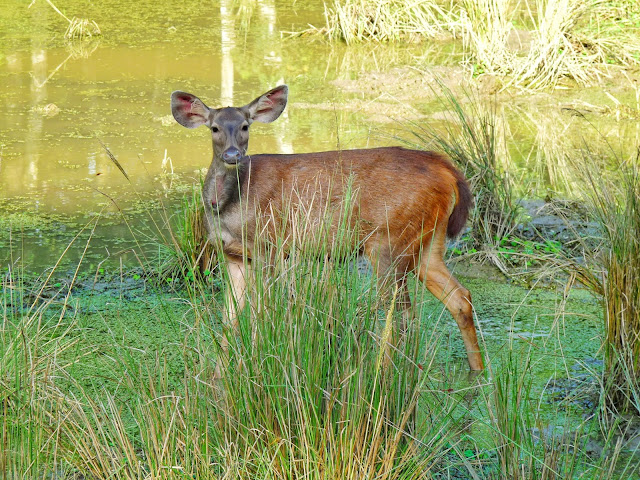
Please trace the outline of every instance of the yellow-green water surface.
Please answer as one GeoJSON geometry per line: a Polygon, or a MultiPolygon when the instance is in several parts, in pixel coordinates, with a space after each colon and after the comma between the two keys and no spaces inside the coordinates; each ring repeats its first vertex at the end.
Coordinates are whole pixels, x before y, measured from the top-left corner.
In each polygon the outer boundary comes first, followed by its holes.
{"type": "MultiPolygon", "coordinates": [[[[243,105],[276,84],[288,83],[291,97],[284,115],[273,124],[252,127],[250,153],[288,153],[397,144],[389,135],[403,130],[411,122],[438,122],[441,106],[435,102],[424,78],[432,74],[441,75],[452,88],[471,78],[471,71],[460,66],[463,56],[458,41],[433,41],[411,44],[352,46],[327,42],[318,37],[287,38],[286,33],[324,24],[323,2],[266,0],[239,1],[137,2],[64,0],[56,5],[68,17],[86,18],[99,24],[102,35],[70,42],[63,37],[68,22],[44,0],[31,3],[7,0],[0,8],[0,260],[5,265],[18,259],[36,268],[52,265],[83,225],[98,217],[97,228],[84,231],[66,256],[73,265],[91,235],[86,255],[98,262],[139,242],[153,244],[153,223],[163,224],[156,208],[162,203],[170,217],[178,201],[198,183],[211,159],[211,145],[207,129],[187,130],[176,124],[169,110],[169,94],[178,88],[200,96],[210,106],[243,105]],[[101,143],[108,147],[128,175],[128,181],[110,159],[101,143]]],[[[544,153],[572,133],[584,132],[588,121],[596,121],[613,144],[634,145],[625,139],[638,138],[637,89],[623,79],[608,88],[557,90],[533,98],[522,94],[502,94],[495,99],[506,121],[503,129],[511,156],[504,165],[512,170],[520,194],[534,195],[571,190],[564,160],[544,153]],[[567,107],[584,108],[585,101],[601,109],[585,120],[567,113],[567,107]],[[619,109],[610,97],[615,97],[623,105],[619,109]]],[[[487,99],[493,90],[481,81],[476,84],[487,99]]]]}

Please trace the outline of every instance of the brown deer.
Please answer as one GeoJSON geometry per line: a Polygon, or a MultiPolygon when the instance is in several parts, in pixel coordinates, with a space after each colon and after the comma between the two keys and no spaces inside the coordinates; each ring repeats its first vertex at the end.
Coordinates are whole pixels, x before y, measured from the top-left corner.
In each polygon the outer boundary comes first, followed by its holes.
{"type": "MultiPolygon", "coordinates": [[[[206,125],[211,131],[213,143],[213,159],[204,182],[203,193],[207,230],[211,241],[221,245],[228,264],[230,286],[225,295],[226,311],[224,323],[237,329],[237,314],[244,306],[246,280],[257,235],[266,235],[263,230],[256,232],[256,220],[260,219],[277,226],[283,209],[297,208],[309,215],[322,214],[311,203],[320,204],[324,201],[340,201],[348,182],[357,193],[354,208],[363,228],[357,233],[357,248],[369,259],[378,278],[390,278],[397,282],[400,302],[405,308],[410,306],[405,274],[413,270],[433,295],[441,301],[455,318],[463,338],[470,368],[482,371],[483,364],[474,323],[470,293],[450,273],[443,260],[446,238],[458,235],[464,227],[472,201],[470,189],[463,175],[441,154],[395,147],[283,155],[278,154],[247,155],[250,125],[254,122],[271,123],[280,116],[287,104],[288,88],[281,84],[243,107],[209,108],[196,96],[180,91],[171,94],[172,113],[178,123],[188,128],[206,125]]],[[[335,231],[337,222],[332,222],[331,229],[335,231]]],[[[283,231],[275,226],[270,232],[283,231]]]]}

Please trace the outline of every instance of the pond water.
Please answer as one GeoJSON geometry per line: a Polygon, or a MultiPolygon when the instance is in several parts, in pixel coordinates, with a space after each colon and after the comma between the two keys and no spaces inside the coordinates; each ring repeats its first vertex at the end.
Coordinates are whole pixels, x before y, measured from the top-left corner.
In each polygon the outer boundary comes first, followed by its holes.
{"type": "MultiPolygon", "coordinates": [[[[148,241],[159,219],[153,212],[162,203],[170,216],[177,202],[201,179],[212,155],[209,134],[205,129],[187,130],[176,124],[169,110],[169,94],[178,88],[196,94],[210,106],[243,105],[276,84],[288,83],[291,100],[283,117],[273,124],[253,127],[249,153],[272,152],[285,153],[394,144],[388,135],[402,129],[402,121],[422,121],[438,110],[431,95],[423,95],[419,69],[436,71],[454,80],[461,75],[459,46],[451,42],[410,45],[348,47],[311,38],[288,38],[284,33],[324,24],[323,3],[310,1],[287,2],[274,0],[165,2],[139,1],[133,7],[113,0],[102,2],[69,0],[57,6],[68,16],[92,19],[101,27],[102,35],[89,40],[68,42],[63,36],[68,23],[43,0],[36,0],[30,7],[24,2],[8,0],[0,10],[0,242],[0,262],[5,265],[18,259],[35,269],[53,265],[80,227],[90,224],[66,257],[72,265],[84,250],[85,241],[91,237],[86,255],[97,260],[127,249],[137,231],[137,242],[148,241]],[[128,175],[128,181],[109,157],[101,143],[111,151],[128,175]]],[[[558,166],[531,166],[528,161],[537,155],[532,149],[542,128],[557,135],[582,128],[572,116],[561,114],[561,108],[548,109],[550,95],[537,98],[534,109],[522,107],[531,102],[523,97],[497,100],[509,121],[509,140],[515,168],[534,173],[540,180],[522,190],[548,188],[558,166]],[[552,126],[560,118],[561,130],[552,126]]],[[[604,134],[621,137],[637,136],[637,120],[610,118],[603,123],[604,134]]],[[[609,107],[613,102],[597,89],[579,91],[592,103],[609,107]]],[[[632,110],[636,98],[630,86],[613,94],[632,110]]],[[[560,91],[556,104],[575,102],[577,92],[560,91]]]]}

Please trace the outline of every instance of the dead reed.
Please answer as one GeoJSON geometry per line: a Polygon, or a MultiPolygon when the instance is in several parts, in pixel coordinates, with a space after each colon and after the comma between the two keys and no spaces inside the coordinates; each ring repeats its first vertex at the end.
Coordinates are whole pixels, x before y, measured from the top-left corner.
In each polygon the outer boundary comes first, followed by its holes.
{"type": "Polygon", "coordinates": [[[582,0],[530,0],[523,2],[512,0],[486,0],[443,3],[436,0],[426,0],[408,3],[394,0],[336,0],[331,7],[325,7],[326,26],[320,29],[314,28],[301,33],[320,33],[333,40],[341,40],[348,44],[369,41],[383,42],[413,39],[431,39],[444,35],[462,38],[465,54],[464,62],[476,73],[489,73],[504,77],[504,88],[511,86],[523,89],[539,89],[552,87],[567,77],[582,85],[593,84],[606,75],[611,64],[626,65],[639,64],[640,58],[636,53],[640,48],[637,26],[639,15],[630,2],[586,2],[582,0]],[[531,39],[523,43],[513,41],[523,32],[531,39]]]}
{"type": "MultiPolygon", "coordinates": [[[[58,8],[51,0],[45,0],[55,12],[67,21],[68,25],[65,34],[65,38],[73,40],[74,39],[84,39],[102,35],[98,25],[95,21],[84,18],[73,17],[70,19],[61,11],[58,8]]],[[[30,7],[34,4],[36,0],[33,0],[29,7],[30,7]]]]}

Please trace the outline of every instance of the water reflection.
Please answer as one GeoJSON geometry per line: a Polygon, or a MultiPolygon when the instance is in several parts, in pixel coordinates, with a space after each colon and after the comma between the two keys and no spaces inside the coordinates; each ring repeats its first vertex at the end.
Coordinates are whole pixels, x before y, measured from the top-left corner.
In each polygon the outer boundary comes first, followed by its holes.
{"type": "Polygon", "coordinates": [[[234,67],[232,55],[232,50],[235,46],[235,16],[232,10],[233,4],[233,0],[221,0],[220,5],[221,31],[221,77],[220,100],[222,106],[229,106],[233,105],[234,67]]]}
{"type": "MultiPolygon", "coordinates": [[[[13,229],[42,223],[40,215],[61,222],[84,220],[92,215],[108,216],[113,223],[122,210],[134,224],[140,222],[141,205],[158,197],[161,190],[170,201],[176,201],[200,179],[211,158],[211,145],[206,130],[185,131],[174,123],[168,107],[169,92],[178,89],[194,92],[212,107],[245,104],[268,89],[285,82],[290,85],[290,104],[277,122],[252,128],[250,152],[289,153],[393,144],[389,137],[404,112],[413,112],[415,121],[437,121],[431,114],[442,107],[425,95],[410,96],[425,84],[407,84],[406,74],[382,76],[398,66],[419,64],[425,72],[446,72],[460,59],[454,43],[402,46],[376,45],[349,48],[301,39],[283,40],[279,32],[301,30],[309,24],[323,25],[323,7],[320,2],[267,0],[225,0],[201,3],[139,1],[134,9],[116,3],[68,1],[65,6],[69,14],[96,19],[104,35],[100,41],[67,43],[63,38],[64,25],[44,2],[38,2],[26,13],[26,6],[17,0],[10,0],[7,8],[0,9],[0,187],[0,220],[12,215],[13,229]],[[106,143],[130,177],[130,184],[102,150],[99,141],[106,143]],[[364,77],[368,71],[385,80],[374,83],[364,77]]],[[[573,189],[561,155],[566,139],[585,127],[544,104],[532,110],[524,98],[519,104],[508,99],[500,104],[509,123],[499,127],[510,134],[502,161],[512,169],[523,168],[547,178],[539,182],[540,188],[573,189]]],[[[608,124],[603,134],[638,137],[638,121],[621,121],[608,124]]],[[[6,240],[5,228],[0,233],[0,244],[6,240]]],[[[637,89],[632,95],[634,108],[637,104],[637,89]]],[[[104,243],[112,235],[105,232],[104,243]]]]}
{"type": "MultiPolygon", "coordinates": [[[[51,266],[70,238],[57,236],[67,224],[100,215],[104,227],[96,237],[94,250],[104,252],[104,246],[120,236],[121,212],[137,225],[146,220],[138,218],[161,190],[169,200],[169,208],[200,179],[202,170],[210,162],[211,146],[206,131],[184,132],[169,119],[168,97],[174,88],[197,92],[213,106],[241,104],[284,80],[279,15],[284,8],[291,21],[290,6],[277,6],[275,1],[252,1],[251,28],[243,28],[234,0],[222,0],[219,4],[187,5],[176,2],[142,2],[124,17],[118,6],[70,2],[65,6],[71,15],[79,12],[98,21],[104,34],[100,41],[68,43],[61,38],[60,23],[44,3],[37,2],[12,30],[3,27],[14,21],[8,10],[0,12],[0,97],[4,106],[0,122],[0,262],[6,262],[16,247],[7,248],[10,237],[14,241],[17,232],[25,246],[19,248],[27,261],[51,266]],[[130,184],[100,148],[100,140],[106,144],[131,178],[130,184]]],[[[252,134],[252,151],[293,152],[293,139],[305,138],[301,143],[308,149],[318,148],[307,135],[308,124],[318,120],[309,118],[293,125],[286,115],[274,129],[263,125],[252,134]]],[[[26,6],[14,0],[12,11],[24,10],[26,6]]],[[[301,24],[310,21],[307,13],[301,24]]]]}

